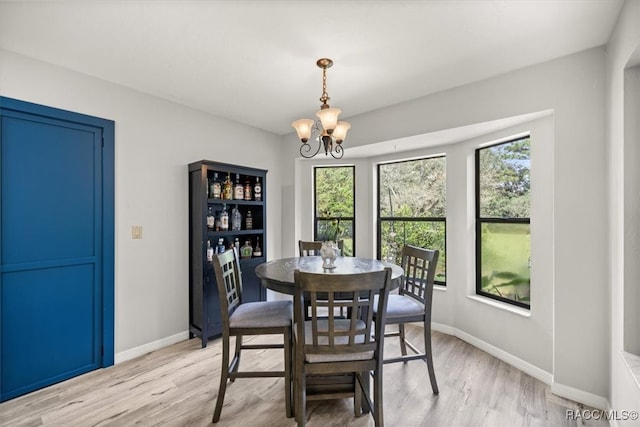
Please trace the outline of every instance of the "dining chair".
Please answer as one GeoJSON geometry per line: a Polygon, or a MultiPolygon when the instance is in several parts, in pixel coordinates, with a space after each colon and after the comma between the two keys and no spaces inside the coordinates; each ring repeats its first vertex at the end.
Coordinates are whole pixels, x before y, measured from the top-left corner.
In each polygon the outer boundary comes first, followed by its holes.
{"type": "Polygon", "coordinates": [[[385,359],[384,363],[406,362],[412,360],[424,360],[427,365],[433,393],[438,395],[439,391],[433,364],[431,338],[431,320],[433,287],[436,268],[439,256],[439,251],[426,249],[410,245],[405,245],[402,250],[401,263],[404,273],[401,284],[398,289],[398,294],[390,294],[386,312],[379,311],[374,305],[374,321],[379,319],[387,325],[398,324],[398,331],[386,332],[384,337],[399,337],[402,356],[385,359]],[[423,322],[424,344],[425,350],[423,353],[405,338],[405,324],[412,322],[423,322]],[[415,354],[407,355],[407,347],[415,354]],[[386,314],[386,319],[382,315],[386,314]]]}
{"type": "Polygon", "coordinates": [[[391,283],[391,268],[378,271],[356,274],[335,275],[294,271],[295,288],[294,303],[294,389],[295,415],[299,427],[304,426],[306,421],[306,402],[310,400],[322,400],[354,397],[354,415],[361,416],[363,395],[377,427],[383,427],[383,373],[384,315],[391,283]],[[343,388],[331,391],[323,388],[322,383],[337,376],[346,380],[343,388]],[[334,308],[346,307],[352,318],[340,318],[334,315],[334,308]],[[374,296],[380,315],[377,322],[373,322],[374,296]],[[307,302],[311,309],[311,318],[305,321],[304,310],[307,302]],[[373,377],[373,396],[369,390],[371,373],[373,377]],[[320,317],[321,312],[329,316],[320,317]]]}
{"type": "MultiPolygon", "coordinates": [[[[320,256],[320,252],[322,247],[323,241],[307,241],[299,240],[299,251],[300,257],[311,256],[320,256]]],[[[343,254],[344,246],[344,240],[338,240],[336,243],[341,255],[343,254]]],[[[340,316],[344,317],[344,312],[342,306],[339,310],[340,316]]],[[[309,318],[308,313],[308,306],[306,311],[304,312],[307,313],[307,319],[309,318]]]]}
{"type": "MultiPolygon", "coordinates": [[[[321,241],[307,241],[299,240],[299,252],[300,256],[315,256],[313,255],[319,256],[320,252],[323,242],[321,241]]],[[[344,240],[338,240],[336,243],[341,255],[345,254],[344,253],[344,240]]]]}
{"type": "Polygon", "coordinates": [[[292,385],[291,377],[292,325],[293,305],[291,301],[267,301],[242,303],[242,280],[236,250],[230,249],[223,253],[214,255],[213,264],[220,300],[220,306],[222,322],[222,338],[223,342],[222,363],[219,389],[212,423],[218,422],[222,408],[228,380],[234,382],[236,378],[263,377],[284,377],[286,417],[292,417],[292,385]],[[284,369],[280,371],[239,371],[239,367],[242,350],[264,350],[266,349],[284,349],[284,369]],[[280,334],[283,338],[283,343],[263,344],[243,344],[243,337],[249,335],[271,335],[280,334]],[[229,364],[230,340],[231,336],[235,337],[235,348],[233,358],[229,364]]]}

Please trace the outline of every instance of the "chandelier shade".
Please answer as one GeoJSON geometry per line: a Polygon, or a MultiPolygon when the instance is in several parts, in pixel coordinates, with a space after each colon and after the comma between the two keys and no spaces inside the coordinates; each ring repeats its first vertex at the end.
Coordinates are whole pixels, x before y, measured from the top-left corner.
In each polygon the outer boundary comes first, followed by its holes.
{"type": "Polygon", "coordinates": [[[341,144],[344,139],[346,136],[347,131],[349,130],[351,126],[348,122],[340,121],[338,121],[336,126],[332,134],[338,144],[341,144]]]}
{"type": "Polygon", "coordinates": [[[341,110],[337,108],[325,108],[327,109],[322,109],[315,113],[320,120],[324,130],[329,134],[332,134],[337,124],[339,115],[341,112],[341,110]]]}
{"type": "Polygon", "coordinates": [[[311,136],[313,125],[314,127],[314,120],[308,119],[299,119],[292,123],[292,125],[296,130],[298,137],[303,143],[308,141],[311,136]]]}
{"type": "Polygon", "coordinates": [[[329,98],[326,87],[326,70],[333,65],[333,60],[326,58],[321,58],[315,64],[323,70],[322,93],[320,99],[321,103],[320,110],[315,113],[319,120],[305,119],[301,119],[294,121],[291,125],[295,128],[298,138],[301,142],[300,153],[304,158],[311,158],[318,154],[323,147],[326,155],[331,154],[331,156],[337,159],[342,158],[344,152],[341,145],[346,137],[347,132],[351,126],[349,123],[338,120],[341,113],[340,108],[333,108],[328,104],[329,98]],[[309,142],[311,140],[318,145],[315,150],[309,142]]]}

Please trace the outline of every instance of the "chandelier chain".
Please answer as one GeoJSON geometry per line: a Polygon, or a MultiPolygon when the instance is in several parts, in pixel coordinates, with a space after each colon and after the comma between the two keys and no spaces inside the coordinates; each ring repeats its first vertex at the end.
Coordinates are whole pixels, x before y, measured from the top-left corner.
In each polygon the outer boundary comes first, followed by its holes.
{"type": "Polygon", "coordinates": [[[328,95],[326,87],[327,87],[327,80],[326,67],[323,67],[323,80],[322,85],[323,91],[321,96],[319,100],[325,105],[327,105],[327,102],[331,99],[328,95]]]}

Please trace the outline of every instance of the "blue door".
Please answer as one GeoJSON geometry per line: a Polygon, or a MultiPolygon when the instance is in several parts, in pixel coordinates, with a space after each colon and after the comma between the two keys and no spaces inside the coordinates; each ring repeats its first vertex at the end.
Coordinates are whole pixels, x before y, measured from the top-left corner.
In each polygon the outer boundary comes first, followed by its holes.
{"type": "Polygon", "coordinates": [[[101,367],[113,364],[113,122],[1,97],[0,192],[0,400],[5,400],[101,367]]]}

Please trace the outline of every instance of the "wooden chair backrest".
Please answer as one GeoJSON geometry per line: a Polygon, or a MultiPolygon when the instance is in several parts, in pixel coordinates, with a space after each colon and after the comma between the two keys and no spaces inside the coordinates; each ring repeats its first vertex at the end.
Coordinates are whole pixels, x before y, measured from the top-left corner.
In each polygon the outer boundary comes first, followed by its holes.
{"type": "MultiPolygon", "coordinates": [[[[320,255],[320,251],[323,243],[322,241],[307,241],[299,240],[299,253],[301,257],[304,256],[320,255]]],[[[341,254],[343,254],[344,244],[344,240],[339,240],[336,242],[341,254]]]]}
{"type": "Polygon", "coordinates": [[[237,257],[236,250],[230,249],[221,254],[215,254],[213,258],[213,264],[220,302],[221,316],[224,324],[228,326],[228,319],[242,302],[242,280],[237,257]]]}
{"type": "Polygon", "coordinates": [[[338,354],[374,351],[376,355],[381,353],[383,340],[386,308],[391,283],[391,268],[386,268],[382,271],[345,275],[337,275],[318,273],[307,273],[296,270],[294,274],[295,280],[294,315],[297,331],[298,340],[302,339],[305,354],[338,354]],[[347,307],[352,314],[348,328],[336,329],[336,319],[334,308],[347,307]],[[305,339],[304,309],[307,305],[311,307],[310,321],[312,334],[309,343],[305,339]],[[377,321],[373,322],[373,304],[376,293],[378,305],[377,309],[383,316],[379,315],[377,321]],[[374,339],[372,336],[372,324],[375,325],[374,339]]]}
{"type": "Polygon", "coordinates": [[[431,306],[435,273],[440,251],[421,248],[410,245],[405,245],[402,251],[401,266],[404,270],[404,274],[399,291],[400,294],[406,295],[414,298],[426,306],[431,306]]]}

